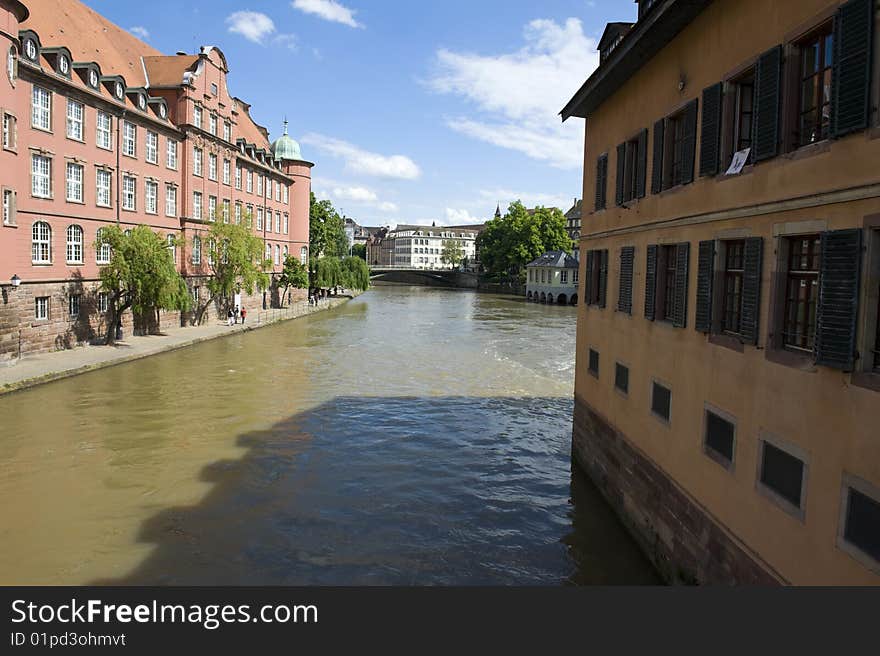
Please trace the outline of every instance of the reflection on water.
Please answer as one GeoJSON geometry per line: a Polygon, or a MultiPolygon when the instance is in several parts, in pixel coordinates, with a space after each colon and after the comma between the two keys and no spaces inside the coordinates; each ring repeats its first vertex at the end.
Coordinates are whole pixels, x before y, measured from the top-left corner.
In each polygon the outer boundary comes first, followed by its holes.
{"type": "Polygon", "coordinates": [[[529,305],[516,299],[434,289],[385,287],[361,296],[339,310],[66,380],[0,399],[8,427],[0,441],[0,541],[0,579],[3,583],[468,584],[654,583],[654,574],[591,484],[569,465],[575,310],[529,305]]]}

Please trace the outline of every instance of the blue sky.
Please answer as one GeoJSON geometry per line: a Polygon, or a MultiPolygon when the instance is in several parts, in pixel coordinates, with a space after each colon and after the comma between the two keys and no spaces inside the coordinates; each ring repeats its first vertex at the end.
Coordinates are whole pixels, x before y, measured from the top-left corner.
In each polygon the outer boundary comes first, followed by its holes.
{"type": "Polygon", "coordinates": [[[201,45],[218,45],[230,61],[230,92],[253,104],[252,115],[276,137],[287,115],[291,135],[302,143],[304,158],[314,161],[313,190],[363,225],[467,223],[490,218],[496,206],[520,198],[528,205],[556,205],[565,211],[581,192],[583,121],[575,119],[562,125],[557,113],[597,65],[596,43],[608,21],[634,20],[636,4],[619,0],[453,0],[421,2],[398,0],[152,0],[148,2],[85,0],[90,6],[163,52],[196,52],[201,45]]]}

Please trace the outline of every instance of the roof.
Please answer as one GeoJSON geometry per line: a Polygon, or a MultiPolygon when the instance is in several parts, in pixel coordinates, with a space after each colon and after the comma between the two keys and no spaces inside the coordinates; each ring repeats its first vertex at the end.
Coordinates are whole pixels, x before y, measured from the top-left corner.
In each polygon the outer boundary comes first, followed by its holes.
{"type": "Polygon", "coordinates": [[[15,14],[17,21],[20,23],[26,20],[29,14],[29,10],[23,3],[18,0],[5,0],[1,3],[4,7],[8,6],[15,14]]]}
{"type": "Polygon", "coordinates": [[[183,83],[185,72],[193,70],[200,58],[199,55],[185,55],[161,56],[144,56],[143,61],[148,75],[151,88],[162,87],[177,87],[183,83]]]}
{"type": "Polygon", "coordinates": [[[31,15],[19,28],[36,31],[43,46],[65,46],[70,49],[74,62],[97,62],[105,75],[123,75],[128,87],[147,87],[147,80],[141,60],[141,56],[161,56],[162,53],[108,20],[78,0],[26,0],[31,15]]]}
{"type": "Polygon", "coordinates": [[[564,251],[550,251],[531,262],[526,265],[528,267],[549,267],[554,268],[577,269],[579,265],[578,261],[571,255],[564,251]]]}
{"type": "Polygon", "coordinates": [[[462,230],[475,233],[479,231],[477,228],[473,228],[450,226],[435,226],[415,225],[399,224],[393,232],[397,232],[413,230],[432,231],[436,232],[461,231],[462,230]]]}
{"type": "Polygon", "coordinates": [[[607,45],[619,37],[625,36],[630,30],[634,24],[630,22],[611,22],[613,23],[608,23],[598,44],[600,50],[604,50],[607,45]]]}
{"type": "Polygon", "coordinates": [[[278,160],[297,161],[302,160],[302,155],[300,145],[288,135],[287,121],[285,119],[283,135],[272,144],[271,149],[275,159],[278,160]]]}
{"type": "Polygon", "coordinates": [[[563,120],[573,117],[585,118],[626,83],[641,67],[664,47],[705,9],[714,0],[668,0],[652,5],[652,10],[644,14],[623,40],[594,72],[560,112],[563,120]]]}
{"type": "Polygon", "coordinates": [[[566,219],[580,218],[582,214],[582,199],[575,199],[574,205],[565,214],[566,219]]]}

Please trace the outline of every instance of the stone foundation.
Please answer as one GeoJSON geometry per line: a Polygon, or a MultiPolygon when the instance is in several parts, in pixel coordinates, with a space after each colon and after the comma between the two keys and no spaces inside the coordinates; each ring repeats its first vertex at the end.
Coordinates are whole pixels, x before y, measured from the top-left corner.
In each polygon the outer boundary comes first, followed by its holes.
{"type": "Polygon", "coordinates": [[[665,579],[671,583],[741,585],[778,585],[785,581],[719,523],[697,502],[615,428],[580,399],[575,399],[572,454],[576,463],[589,475],[665,579]]]}
{"type": "MultiPolygon", "coordinates": [[[[0,298],[0,363],[10,363],[25,355],[68,349],[90,344],[103,343],[107,331],[106,314],[99,311],[98,301],[99,281],[94,280],[73,279],[64,282],[24,284],[15,289],[8,285],[3,286],[0,298]],[[49,297],[49,319],[35,320],[35,298],[49,297]],[[70,317],[70,296],[80,296],[79,315],[70,317]]],[[[149,313],[144,316],[136,316],[129,310],[122,315],[123,335],[158,333],[165,327],[192,325],[193,312],[169,312],[149,313]]],[[[264,308],[264,296],[261,291],[252,295],[242,294],[242,304],[252,316],[264,308]]],[[[215,302],[207,309],[203,322],[225,319],[226,306],[221,302],[215,302]]],[[[265,308],[279,308],[283,291],[274,286],[265,293],[265,308]]],[[[289,289],[284,301],[285,306],[306,299],[306,290],[289,289]]],[[[207,292],[204,279],[187,279],[188,287],[200,286],[203,300],[207,292]]]]}

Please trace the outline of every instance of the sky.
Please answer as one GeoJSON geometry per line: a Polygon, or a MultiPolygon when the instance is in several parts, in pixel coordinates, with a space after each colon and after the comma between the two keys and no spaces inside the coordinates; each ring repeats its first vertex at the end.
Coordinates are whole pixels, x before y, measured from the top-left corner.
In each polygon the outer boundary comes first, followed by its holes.
{"type": "Polygon", "coordinates": [[[230,93],[252,104],[251,115],[277,139],[286,116],[290,135],[301,143],[304,159],[314,162],[312,191],[364,226],[407,224],[448,225],[482,222],[491,218],[499,202],[503,210],[514,200],[568,210],[582,189],[583,119],[562,122],[558,113],[598,65],[597,43],[608,21],[635,20],[636,4],[627,0],[451,0],[423,2],[408,0],[155,0],[146,2],[84,0],[89,6],[168,55],[181,50],[194,53],[203,45],[218,46],[228,58],[230,93]]]}

